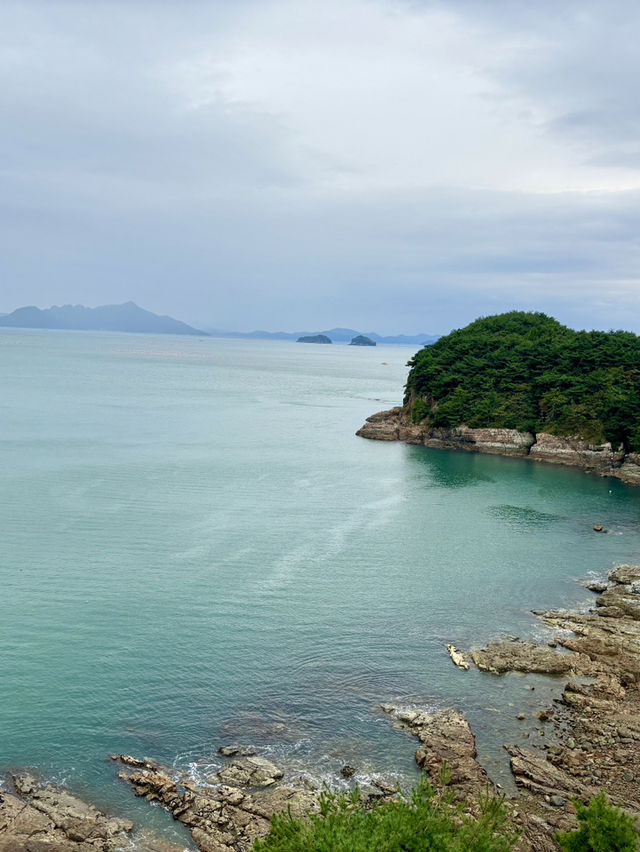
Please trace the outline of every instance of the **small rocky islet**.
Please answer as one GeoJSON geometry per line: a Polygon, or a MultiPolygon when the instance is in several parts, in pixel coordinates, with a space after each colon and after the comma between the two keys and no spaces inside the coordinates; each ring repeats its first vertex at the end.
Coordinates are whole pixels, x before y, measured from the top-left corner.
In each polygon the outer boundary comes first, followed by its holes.
{"type": "MultiPolygon", "coordinates": [[[[513,672],[543,674],[565,680],[561,696],[529,717],[518,713],[523,744],[505,744],[518,794],[507,801],[513,821],[521,833],[518,852],[556,852],[555,833],[577,827],[574,800],[586,801],[603,788],[614,803],[640,818],[640,660],[640,565],[621,565],[614,568],[590,612],[540,611],[534,614],[553,632],[545,644],[508,637],[468,651],[446,646],[453,662],[463,671],[473,666],[493,678],[513,672]]],[[[204,782],[195,782],[189,775],[146,758],[112,755],[120,767],[118,775],[140,797],[162,806],[190,831],[195,843],[202,852],[249,852],[255,840],[268,832],[272,814],[285,810],[299,816],[319,810],[319,790],[301,782],[250,747],[232,744],[219,749],[227,764],[204,782]]],[[[129,821],[107,816],[64,789],[40,783],[28,772],[9,775],[0,794],[0,852],[110,852],[130,846],[133,826],[129,821]]],[[[399,700],[376,707],[395,726],[419,740],[414,759],[434,784],[439,784],[442,765],[447,762],[452,788],[463,805],[473,809],[478,798],[493,782],[478,760],[474,735],[464,714],[457,707],[434,711],[399,700]]],[[[157,837],[133,834],[139,852],[177,852],[177,848],[157,837]]],[[[371,802],[398,794],[394,785],[377,778],[365,794],[371,802]]],[[[352,777],[354,768],[348,766],[342,777],[352,777]]]]}
{"type": "Polygon", "coordinates": [[[354,346],[376,346],[376,341],[372,340],[371,338],[364,335],[357,335],[350,341],[349,345],[354,346]]]}
{"type": "Polygon", "coordinates": [[[315,344],[331,344],[332,342],[331,338],[324,334],[317,334],[313,335],[304,335],[299,337],[296,342],[300,343],[315,344]]]}

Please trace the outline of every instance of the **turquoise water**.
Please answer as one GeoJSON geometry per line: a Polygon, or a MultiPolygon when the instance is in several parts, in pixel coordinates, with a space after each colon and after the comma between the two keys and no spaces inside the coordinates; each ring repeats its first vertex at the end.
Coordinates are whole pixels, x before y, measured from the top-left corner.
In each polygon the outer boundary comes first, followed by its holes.
{"type": "Polygon", "coordinates": [[[456,670],[443,647],[450,640],[463,648],[501,633],[541,633],[529,609],[587,604],[593,597],[577,582],[591,573],[603,574],[614,562],[640,560],[640,492],[614,481],[523,461],[366,441],[353,436],[367,415],[400,401],[410,348],[313,347],[290,343],[5,330],[0,335],[2,417],[0,510],[1,550],[0,768],[30,765],[144,824],[177,833],[163,813],[133,799],[107,758],[112,751],[146,755],[204,775],[212,769],[218,745],[238,740],[258,744],[292,767],[312,766],[317,774],[331,779],[345,760],[368,772],[387,770],[411,778],[414,744],[371,710],[376,702],[404,695],[439,706],[454,701],[468,713],[477,731],[480,754],[498,778],[504,769],[500,745],[517,734],[512,718],[532,695],[519,678],[498,679],[456,670]],[[613,531],[607,536],[592,533],[596,521],[613,531]]]}

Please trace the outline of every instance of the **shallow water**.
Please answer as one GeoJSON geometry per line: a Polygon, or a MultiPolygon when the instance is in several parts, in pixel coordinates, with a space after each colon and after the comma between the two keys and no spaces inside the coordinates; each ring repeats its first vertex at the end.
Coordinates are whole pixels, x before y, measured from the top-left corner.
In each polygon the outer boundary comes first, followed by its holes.
{"type": "Polygon", "coordinates": [[[309,765],[329,779],[348,761],[366,773],[385,770],[412,778],[414,744],[372,710],[376,702],[403,695],[438,706],[454,702],[467,712],[476,730],[480,754],[498,779],[505,773],[502,743],[520,736],[516,713],[541,709],[543,684],[530,693],[531,678],[498,678],[457,671],[445,653],[445,641],[465,647],[499,634],[543,633],[531,608],[586,605],[594,598],[577,580],[607,571],[614,562],[640,559],[640,490],[571,470],[509,459],[366,441],[353,436],[367,415],[400,402],[410,348],[315,347],[290,343],[106,334],[2,330],[0,339],[2,417],[0,510],[1,554],[0,767],[30,765],[142,823],[176,833],[167,816],[130,796],[107,757],[112,751],[145,755],[205,774],[215,767],[217,746],[236,740],[257,744],[300,770],[309,765]],[[612,534],[594,535],[592,524],[603,523],[612,534]]]}

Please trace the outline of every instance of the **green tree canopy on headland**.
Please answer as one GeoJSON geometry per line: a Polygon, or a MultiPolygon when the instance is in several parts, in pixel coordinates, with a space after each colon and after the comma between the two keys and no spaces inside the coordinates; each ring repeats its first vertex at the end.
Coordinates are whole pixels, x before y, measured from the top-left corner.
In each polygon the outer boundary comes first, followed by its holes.
{"type": "Polygon", "coordinates": [[[465,328],[457,330],[418,352],[411,361],[405,400],[416,423],[425,420],[431,427],[452,427],[464,424],[470,427],[499,427],[567,436],[577,436],[594,443],[609,441],[615,446],[622,444],[627,451],[640,451],[640,337],[628,332],[573,331],[544,313],[514,312],[476,320],[465,328]]]}

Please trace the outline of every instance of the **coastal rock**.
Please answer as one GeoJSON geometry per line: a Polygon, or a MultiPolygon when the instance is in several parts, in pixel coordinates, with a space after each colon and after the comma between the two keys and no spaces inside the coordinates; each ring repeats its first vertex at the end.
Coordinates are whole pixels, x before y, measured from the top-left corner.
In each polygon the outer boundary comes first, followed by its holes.
{"type": "Polygon", "coordinates": [[[496,674],[502,674],[512,671],[531,673],[564,674],[574,669],[578,662],[578,654],[561,654],[547,647],[541,646],[534,643],[517,640],[504,640],[490,643],[485,648],[472,651],[471,656],[475,664],[479,669],[496,674]]]}
{"type": "MultiPolygon", "coordinates": [[[[518,745],[505,745],[511,759],[511,768],[518,790],[518,798],[512,801],[516,822],[523,833],[516,848],[520,852],[551,852],[556,849],[555,833],[576,828],[574,800],[587,801],[601,789],[605,789],[613,802],[634,816],[640,815],[640,772],[635,771],[640,762],[640,623],[636,609],[640,599],[640,566],[619,565],[609,573],[610,582],[601,596],[596,613],[558,611],[536,612],[544,623],[557,629],[553,642],[571,653],[559,653],[546,646],[515,640],[493,643],[471,655],[479,668],[499,674],[508,671],[532,671],[572,675],[559,700],[534,715],[538,724],[534,729],[524,731],[520,736],[539,743],[538,748],[523,748],[518,745]]],[[[416,721],[409,716],[404,724],[413,725],[416,721]]],[[[523,721],[526,714],[521,712],[515,717],[523,721]]]]}
{"type": "MultiPolygon", "coordinates": [[[[269,832],[271,816],[286,810],[296,817],[319,810],[319,793],[278,784],[274,776],[282,777],[282,772],[271,763],[260,758],[251,757],[243,761],[242,786],[221,782],[214,787],[202,787],[182,781],[178,784],[171,769],[158,766],[154,761],[142,761],[144,767],[135,769],[127,767],[119,773],[119,777],[131,785],[136,795],[152,802],[157,802],[188,828],[198,848],[204,852],[248,852],[257,838],[265,836],[269,832]],[[274,780],[266,788],[248,791],[244,782],[268,777],[274,780]],[[253,770],[246,770],[246,763],[253,761],[253,770]]],[[[222,782],[223,769],[215,780],[222,782]]],[[[228,768],[240,765],[240,760],[228,768]]]]}
{"type": "Polygon", "coordinates": [[[578,438],[562,437],[542,432],[536,435],[535,444],[531,447],[530,454],[533,459],[549,462],[582,467],[588,470],[600,471],[609,471],[620,466],[625,457],[624,450],[615,451],[610,443],[596,444],[591,444],[578,438]]]}
{"type": "Polygon", "coordinates": [[[238,756],[239,757],[250,757],[256,755],[256,751],[254,748],[237,745],[230,745],[228,746],[223,746],[218,749],[218,753],[223,756],[230,757],[238,756]]]}
{"type": "Polygon", "coordinates": [[[373,440],[393,441],[400,440],[399,435],[400,427],[407,428],[408,425],[405,420],[403,407],[397,407],[386,411],[379,412],[367,418],[366,422],[356,433],[357,436],[373,440]]]}
{"type": "Polygon", "coordinates": [[[640,454],[636,453],[628,453],[625,457],[622,463],[618,469],[613,471],[611,475],[615,476],[628,484],[635,485],[640,485],[640,454]]]}
{"type": "Polygon", "coordinates": [[[510,763],[517,785],[544,796],[559,796],[566,800],[577,797],[583,801],[587,801],[598,791],[572,776],[561,768],[555,765],[539,752],[510,745],[507,749],[511,759],[510,763]]]}
{"type": "Polygon", "coordinates": [[[501,428],[483,428],[473,429],[465,426],[449,429],[429,428],[423,424],[414,424],[405,407],[397,407],[371,415],[355,435],[373,440],[400,441],[407,443],[424,445],[432,448],[449,449],[462,449],[473,452],[507,455],[527,455],[535,439],[531,433],[501,428]]]}
{"type": "Polygon", "coordinates": [[[527,455],[535,439],[530,432],[520,432],[514,429],[494,428],[477,428],[473,429],[463,425],[452,429],[430,429],[425,431],[423,442],[425,446],[437,448],[446,448],[460,449],[491,454],[510,455],[527,455]]]}
{"type": "Polygon", "coordinates": [[[462,670],[470,670],[470,665],[465,654],[460,651],[452,644],[447,644],[446,648],[453,663],[462,670]]]}
{"type": "Polygon", "coordinates": [[[475,739],[466,717],[458,710],[451,708],[434,712],[417,710],[407,706],[386,703],[379,705],[381,709],[420,740],[421,744],[414,755],[418,766],[425,771],[434,784],[439,784],[442,768],[445,763],[451,775],[451,784],[455,786],[457,795],[464,799],[474,799],[490,782],[485,771],[476,760],[477,754],[475,739]]]}
{"type": "Polygon", "coordinates": [[[267,759],[255,756],[248,756],[232,762],[219,771],[217,776],[218,782],[231,786],[242,787],[266,787],[271,785],[282,778],[284,773],[274,764],[267,759]]]}
{"type": "Polygon", "coordinates": [[[621,586],[617,587],[611,587],[596,599],[596,606],[601,608],[601,614],[610,617],[616,617],[627,616],[636,620],[640,620],[640,596],[634,593],[627,586],[621,586]]]}
{"type": "Polygon", "coordinates": [[[412,422],[410,402],[407,406],[401,406],[372,415],[356,433],[360,437],[374,440],[397,441],[413,444],[421,444],[431,448],[448,449],[512,456],[526,456],[536,461],[575,466],[587,471],[618,478],[631,485],[640,485],[640,453],[625,453],[622,448],[614,449],[610,443],[592,444],[579,438],[563,437],[542,432],[537,434],[504,428],[470,428],[464,425],[453,428],[431,428],[425,419],[419,425],[412,422]]]}
{"type": "MultiPolygon", "coordinates": [[[[65,789],[52,785],[42,785],[36,777],[27,772],[19,772],[9,777],[7,785],[10,789],[0,791],[0,852],[86,852],[110,852],[132,846],[129,837],[134,825],[129,821],[108,816],[65,789]]],[[[163,849],[178,852],[177,848],[152,838],[137,838],[137,848],[144,852],[163,849]]]]}
{"type": "Polygon", "coordinates": [[[616,618],[627,617],[637,621],[640,620],[640,566],[634,565],[617,565],[609,574],[610,584],[606,587],[596,601],[599,615],[608,618],[616,618]]]}
{"type": "MultiPolygon", "coordinates": [[[[609,574],[609,580],[615,584],[633,586],[640,583],[640,566],[636,565],[621,564],[616,566],[609,574]]],[[[634,589],[637,594],[640,589],[634,589]]]]}

